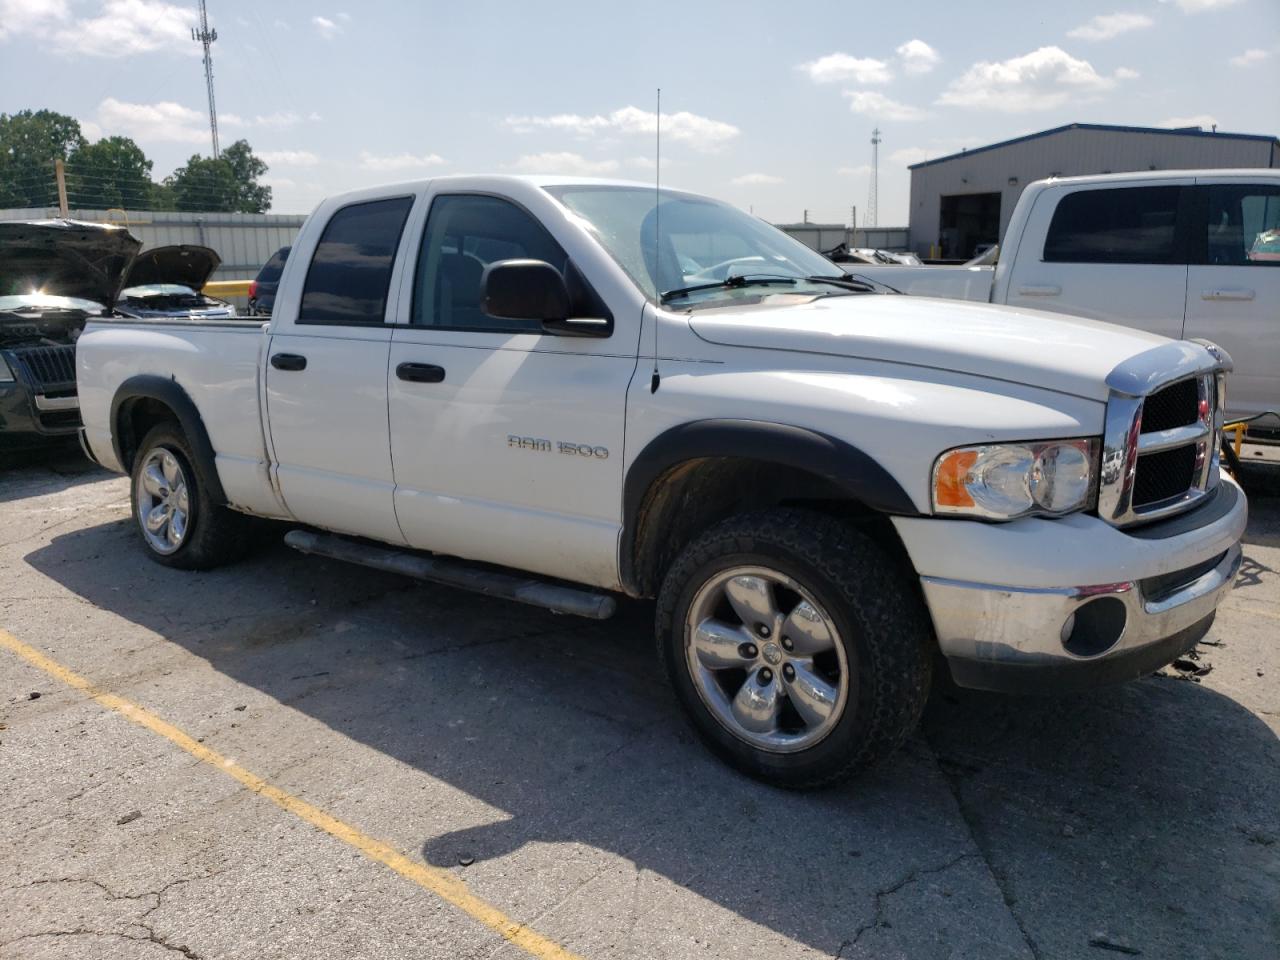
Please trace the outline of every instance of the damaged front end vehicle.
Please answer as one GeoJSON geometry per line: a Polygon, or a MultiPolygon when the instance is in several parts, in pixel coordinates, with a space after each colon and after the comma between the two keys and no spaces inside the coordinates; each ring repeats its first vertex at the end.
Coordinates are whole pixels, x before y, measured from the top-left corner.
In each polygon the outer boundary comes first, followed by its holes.
{"type": "Polygon", "coordinates": [[[0,222],[0,449],[35,445],[46,439],[76,434],[81,422],[76,388],[75,344],[87,320],[111,314],[123,279],[137,255],[140,244],[125,228],[67,220],[0,222]]]}

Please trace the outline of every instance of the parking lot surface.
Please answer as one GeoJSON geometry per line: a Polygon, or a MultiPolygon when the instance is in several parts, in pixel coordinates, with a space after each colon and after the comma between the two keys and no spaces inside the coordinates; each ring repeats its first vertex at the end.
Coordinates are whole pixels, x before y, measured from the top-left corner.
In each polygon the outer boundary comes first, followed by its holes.
{"type": "Polygon", "coordinates": [[[581,621],[293,553],[274,540],[243,564],[201,575],[164,569],[145,558],[130,528],[127,483],[67,455],[30,458],[0,476],[0,958],[255,958],[802,958],[1277,958],[1280,948],[1280,487],[1270,475],[1258,480],[1240,579],[1195,661],[1129,685],[1061,699],[1014,699],[949,691],[935,695],[920,733],[894,759],[835,791],[798,795],[761,786],[724,769],[692,739],[657,671],[648,605],[627,603],[611,622],[581,621]]]}

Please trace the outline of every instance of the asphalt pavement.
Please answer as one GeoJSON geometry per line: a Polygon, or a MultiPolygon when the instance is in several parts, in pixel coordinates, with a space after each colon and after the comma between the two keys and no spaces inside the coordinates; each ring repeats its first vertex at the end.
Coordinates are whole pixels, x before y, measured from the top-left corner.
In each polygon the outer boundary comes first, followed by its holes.
{"type": "Polygon", "coordinates": [[[653,649],[650,605],[629,602],[608,622],[581,621],[290,552],[273,537],[246,562],[210,573],[173,572],[146,559],[130,526],[127,483],[66,453],[26,458],[0,473],[0,958],[553,958],[1115,958],[1278,958],[1280,953],[1280,467],[1255,477],[1243,570],[1197,659],[1132,684],[1056,699],[1016,699],[946,690],[935,695],[921,730],[899,755],[857,780],[825,793],[791,794],[746,780],[716,762],[691,736],[660,676],[653,649]]]}

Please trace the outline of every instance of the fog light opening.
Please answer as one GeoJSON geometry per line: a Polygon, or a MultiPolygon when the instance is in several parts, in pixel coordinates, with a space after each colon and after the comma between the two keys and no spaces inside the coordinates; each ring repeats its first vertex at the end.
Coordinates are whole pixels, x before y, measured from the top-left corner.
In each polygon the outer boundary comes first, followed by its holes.
{"type": "Polygon", "coordinates": [[[1062,631],[1062,644],[1068,652],[1079,657],[1093,657],[1103,654],[1115,646],[1122,637],[1127,621],[1127,610],[1123,601],[1115,597],[1102,597],[1090,601],[1077,609],[1064,623],[1062,631]]]}

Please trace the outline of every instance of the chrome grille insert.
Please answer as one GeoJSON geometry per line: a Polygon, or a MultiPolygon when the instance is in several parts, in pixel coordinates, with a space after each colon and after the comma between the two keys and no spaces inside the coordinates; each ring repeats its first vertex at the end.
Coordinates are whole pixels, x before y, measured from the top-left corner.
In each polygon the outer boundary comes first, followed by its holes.
{"type": "Polygon", "coordinates": [[[1099,516],[1118,527],[1150,521],[1191,509],[1219,483],[1217,440],[1222,424],[1222,378],[1231,368],[1230,358],[1215,345],[1183,341],[1155,348],[1120,365],[1107,379],[1112,392],[1107,407],[1098,502],[1099,516]]]}

